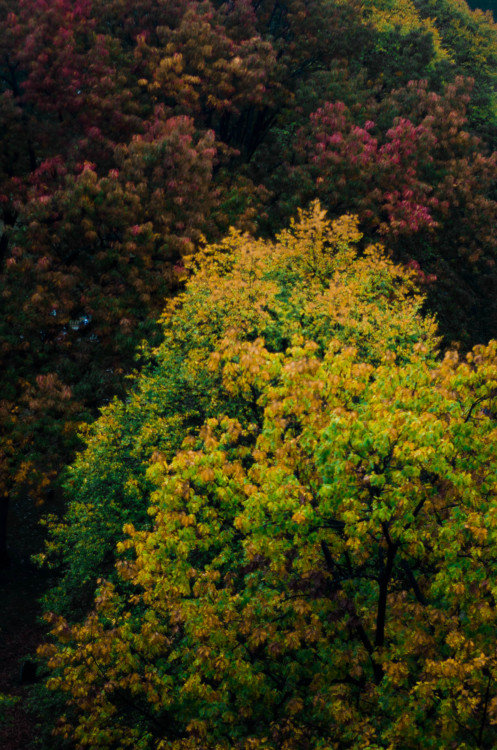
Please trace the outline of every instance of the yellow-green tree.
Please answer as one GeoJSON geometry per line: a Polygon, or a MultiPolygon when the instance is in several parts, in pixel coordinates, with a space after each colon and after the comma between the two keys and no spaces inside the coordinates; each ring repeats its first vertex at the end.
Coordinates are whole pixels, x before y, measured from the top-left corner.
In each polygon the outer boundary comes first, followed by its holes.
{"type": "Polygon", "coordinates": [[[254,385],[233,393],[213,365],[229,341],[252,342],[261,337],[270,351],[284,353],[296,335],[316,342],[323,353],[333,337],[358,347],[364,359],[378,365],[385,351],[397,352],[402,361],[411,356],[413,343],[424,342],[429,350],[434,340],[434,322],[416,314],[423,300],[416,292],[412,274],[393,265],[376,246],[359,258],[355,247],[360,240],[356,220],[348,216],[332,224],[325,221],[325,213],[316,204],[312,212],[273,242],[255,240],[234,230],[221,244],[206,247],[190,264],[197,269],[184,294],[170,303],[162,319],[163,342],[156,350],[143,352],[144,361],[148,360],[124,401],[116,400],[102,411],[102,417],[86,430],[87,451],[81,453],[67,474],[68,511],[62,522],[53,519],[47,549],[48,560],[63,566],[64,575],[50,597],[50,607],[61,613],[73,613],[92,596],[96,578],[112,570],[116,540],[126,522],[146,526],[148,498],[153,487],[144,470],[155,454],[171,459],[188,434],[195,434],[207,418],[226,415],[247,425],[262,420],[262,409],[258,403],[260,392],[254,385]]]}
{"type": "MultiPolygon", "coordinates": [[[[111,415],[123,445],[142,439],[141,463],[154,490],[147,499],[152,528],[128,518],[117,544],[116,574],[99,580],[92,611],[77,624],[51,614],[53,642],[42,649],[52,672],[48,686],[67,695],[67,709],[57,728],[80,748],[232,749],[493,747],[497,717],[495,627],[497,431],[493,414],[497,392],[497,344],[477,348],[464,359],[452,351],[439,360],[434,322],[422,316],[409,274],[392,264],[376,246],[358,255],[352,245],[359,240],[351,217],[329,225],[317,205],[271,245],[235,233],[219,246],[206,248],[182,301],[164,317],[165,343],[157,350],[155,370],[139,378],[129,403],[157,396],[155,417],[148,409],[139,427],[127,405],[104,412],[88,448],[73,469],[73,481],[82,489],[98,469],[107,477],[115,445],[97,454],[97,434],[107,434],[111,415]],[[210,392],[196,395],[195,420],[157,407],[163,383],[172,398],[169,364],[174,341],[181,347],[191,386],[209,382],[210,392]]],[[[93,508],[78,502],[76,491],[72,512],[79,531],[106,497],[95,493],[93,508]]],[[[137,467],[114,476],[114,483],[138,481],[137,467]]]]}

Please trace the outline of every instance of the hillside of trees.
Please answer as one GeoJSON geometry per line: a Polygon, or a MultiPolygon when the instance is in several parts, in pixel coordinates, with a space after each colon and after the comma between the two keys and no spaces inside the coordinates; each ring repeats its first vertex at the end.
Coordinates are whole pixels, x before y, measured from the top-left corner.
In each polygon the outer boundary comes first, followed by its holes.
{"type": "Polygon", "coordinates": [[[491,14],[458,0],[0,0],[0,565],[16,559],[15,507],[28,504],[44,517],[44,546],[29,550],[54,578],[39,607],[48,631],[37,657],[40,680],[31,693],[40,723],[32,747],[162,750],[358,750],[362,748],[494,748],[497,743],[497,660],[494,653],[497,510],[497,27],[491,14]]]}

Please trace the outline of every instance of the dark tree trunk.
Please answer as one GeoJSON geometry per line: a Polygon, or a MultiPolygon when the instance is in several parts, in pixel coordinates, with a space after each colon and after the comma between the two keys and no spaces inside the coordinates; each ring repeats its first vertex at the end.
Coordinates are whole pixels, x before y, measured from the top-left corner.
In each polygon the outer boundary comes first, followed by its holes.
{"type": "Polygon", "coordinates": [[[9,559],[7,549],[7,523],[9,504],[9,498],[0,498],[0,569],[6,567],[9,563],[9,559]]]}

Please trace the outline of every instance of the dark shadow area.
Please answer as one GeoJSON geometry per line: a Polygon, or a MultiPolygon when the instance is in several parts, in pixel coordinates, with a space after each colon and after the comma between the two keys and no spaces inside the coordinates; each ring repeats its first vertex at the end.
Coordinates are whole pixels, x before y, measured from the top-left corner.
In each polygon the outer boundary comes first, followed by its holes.
{"type": "Polygon", "coordinates": [[[53,584],[53,575],[49,571],[41,570],[30,560],[31,556],[41,550],[43,536],[37,520],[44,510],[35,506],[28,496],[24,501],[17,502],[10,510],[11,544],[9,550],[9,566],[0,569],[0,692],[20,699],[8,712],[5,721],[0,723],[0,749],[5,750],[30,750],[36,734],[35,718],[25,707],[32,683],[37,677],[34,659],[37,647],[44,637],[45,629],[40,621],[39,598],[47,587],[53,584]]]}
{"type": "Polygon", "coordinates": [[[493,0],[470,0],[472,1],[467,0],[469,7],[473,10],[479,9],[485,11],[490,10],[493,14],[495,19],[497,16],[497,1],[493,0]]]}

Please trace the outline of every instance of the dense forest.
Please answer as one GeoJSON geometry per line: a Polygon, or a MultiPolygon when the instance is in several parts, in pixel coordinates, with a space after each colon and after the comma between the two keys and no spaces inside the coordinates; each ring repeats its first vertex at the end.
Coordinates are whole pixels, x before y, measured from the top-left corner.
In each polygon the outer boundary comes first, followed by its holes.
{"type": "MultiPolygon", "coordinates": [[[[35,747],[45,750],[314,750],[495,748],[497,744],[497,609],[497,238],[497,26],[490,11],[471,9],[464,0],[0,0],[0,566],[15,568],[22,530],[12,522],[16,507],[31,506],[43,525],[43,546],[33,542],[30,553],[51,581],[38,606],[46,634],[32,661],[37,680],[29,692],[35,747]]],[[[19,696],[0,693],[0,719],[8,720],[19,696]]]]}

